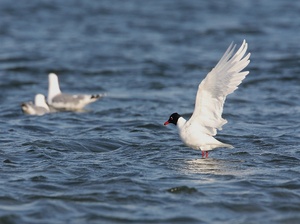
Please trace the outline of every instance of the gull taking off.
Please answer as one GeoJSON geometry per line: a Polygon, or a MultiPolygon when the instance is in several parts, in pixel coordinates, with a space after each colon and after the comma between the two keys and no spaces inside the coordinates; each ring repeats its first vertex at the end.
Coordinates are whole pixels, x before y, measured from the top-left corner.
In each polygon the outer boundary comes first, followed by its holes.
{"type": "Polygon", "coordinates": [[[217,130],[222,130],[222,126],[228,122],[222,118],[223,107],[226,97],[237,89],[239,85],[249,72],[247,71],[242,71],[249,63],[250,53],[246,54],[248,46],[245,40],[244,40],[240,48],[235,52],[236,45],[231,44],[215,67],[209,72],[204,80],[199,84],[195,102],[194,112],[189,120],[185,120],[182,116],[174,112],[164,124],[165,125],[172,123],[178,127],[180,137],[184,144],[194,149],[202,151],[202,157],[208,157],[208,151],[221,147],[233,148],[233,146],[221,142],[213,137],[217,134],[217,130]]]}

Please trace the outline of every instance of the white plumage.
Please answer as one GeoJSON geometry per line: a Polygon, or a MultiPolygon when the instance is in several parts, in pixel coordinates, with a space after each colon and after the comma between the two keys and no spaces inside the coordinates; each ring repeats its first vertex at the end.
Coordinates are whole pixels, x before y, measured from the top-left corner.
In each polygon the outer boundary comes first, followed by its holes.
{"type": "Polygon", "coordinates": [[[36,94],[35,98],[34,103],[30,102],[22,103],[22,105],[21,106],[24,113],[32,115],[43,115],[50,112],[50,110],[45,100],[45,96],[41,94],[36,94]]]}
{"type": "Polygon", "coordinates": [[[179,134],[183,142],[188,146],[194,149],[202,150],[202,155],[203,157],[206,150],[206,158],[208,155],[207,151],[208,151],[218,147],[232,147],[231,145],[223,143],[212,137],[217,134],[217,130],[221,130],[223,125],[228,122],[222,118],[223,107],[227,95],[233,92],[237,89],[239,85],[249,72],[247,71],[242,71],[249,63],[250,53],[246,54],[248,46],[245,40],[244,40],[240,48],[235,52],[236,45],[231,44],[215,67],[209,72],[204,80],[199,84],[195,102],[195,108],[191,118],[187,121],[177,113],[172,114],[167,122],[165,122],[165,125],[172,123],[178,126],[179,134]]]}
{"type": "Polygon", "coordinates": [[[48,98],[47,100],[49,105],[54,108],[58,110],[79,110],[86,106],[86,105],[96,101],[97,100],[102,97],[104,96],[99,94],[91,95],[83,94],[77,95],[73,95],[62,93],[59,86],[59,83],[57,75],[51,72],[48,76],[49,81],[48,90],[48,98]]]}

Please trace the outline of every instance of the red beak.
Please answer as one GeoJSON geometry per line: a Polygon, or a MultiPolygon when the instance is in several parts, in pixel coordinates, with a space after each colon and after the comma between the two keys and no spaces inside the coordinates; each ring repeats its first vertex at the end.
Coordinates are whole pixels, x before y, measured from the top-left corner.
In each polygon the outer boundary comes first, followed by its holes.
{"type": "Polygon", "coordinates": [[[169,121],[167,121],[163,124],[166,125],[170,124],[169,123],[169,121]]]}

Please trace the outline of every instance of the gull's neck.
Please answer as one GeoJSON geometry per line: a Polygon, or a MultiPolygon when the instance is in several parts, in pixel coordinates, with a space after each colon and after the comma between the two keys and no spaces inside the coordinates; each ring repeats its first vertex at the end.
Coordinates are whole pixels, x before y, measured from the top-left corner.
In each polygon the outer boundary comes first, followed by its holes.
{"type": "Polygon", "coordinates": [[[182,117],[180,117],[177,122],[177,125],[178,129],[182,129],[186,122],[186,120],[182,117]]]}

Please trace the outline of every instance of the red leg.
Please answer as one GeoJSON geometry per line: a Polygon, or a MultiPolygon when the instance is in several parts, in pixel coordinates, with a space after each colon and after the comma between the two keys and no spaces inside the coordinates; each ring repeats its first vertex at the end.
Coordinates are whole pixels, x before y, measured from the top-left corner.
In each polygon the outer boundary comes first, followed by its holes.
{"type": "Polygon", "coordinates": [[[201,151],[202,153],[202,158],[206,157],[205,156],[205,151],[201,151]]]}

